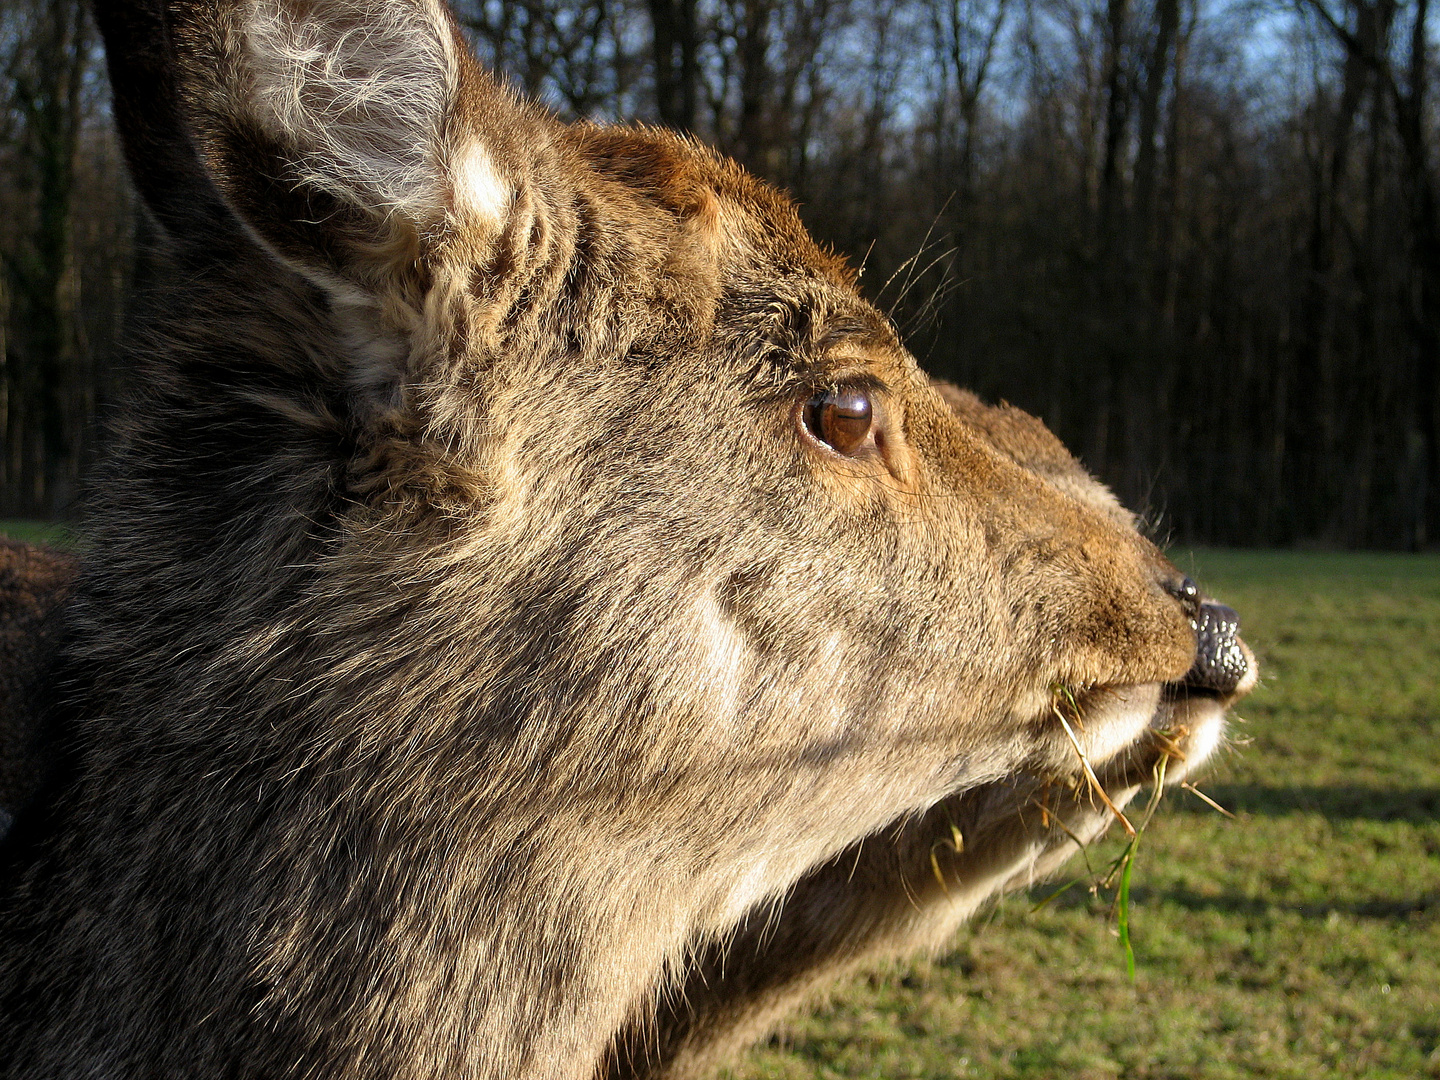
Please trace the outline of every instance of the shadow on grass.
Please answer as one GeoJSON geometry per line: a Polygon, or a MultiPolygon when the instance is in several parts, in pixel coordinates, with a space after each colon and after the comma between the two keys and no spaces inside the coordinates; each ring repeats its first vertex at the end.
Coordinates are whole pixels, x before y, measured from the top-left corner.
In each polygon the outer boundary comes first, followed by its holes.
{"type": "MultiPolygon", "coordinates": [[[[1325,919],[1333,914],[1359,918],[1383,920],[1406,920],[1417,915],[1440,916],[1440,894],[1423,894],[1411,897],[1379,897],[1350,901],[1307,901],[1229,893],[1207,893],[1183,887],[1157,888],[1135,885],[1131,891],[1132,902],[1139,907],[1154,907],[1170,904],[1192,912],[1214,911],[1249,917],[1268,917],[1280,912],[1294,913],[1308,919],[1325,919]]],[[[1103,909],[1108,902],[1092,898],[1085,889],[1079,888],[1057,898],[1052,905],[1059,909],[1075,909],[1099,906],[1103,909]]],[[[1031,891],[1032,900],[1038,902],[1047,896],[1043,887],[1031,891]]]]}
{"type": "MultiPolygon", "coordinates": [[[[1422,823],[1440,820],[1440,788],[1383,788],[1355,785],[1275,787],[1255,784],[1201,785],[1206,794],[1232,812],[1271,816],[1299,813],[1318,813],[1332,820],[1357,819],[1422,823]]],[[[1166,813],[1214,814],[1214,810],[1195,797],[1188,796],[1171,801],[1166,813]]]]}
{"type": "Polygon", "coordinates": [[[1383,897],[1352,901],[1307,902],[1228,894],[1210,895],[1183,888],[1156,890],[1134,888],[1131,895],[1136,904],[1171,904],[1192,911],[1219,911],[1232,914],[1262,916],[1279,911],[1292,912],[1307,918],[1325,918],[1332,914],[1374,919],[1405,919],[1418,914],[1440,914],[1440,895],[1423,895],[1412,897],[1383,897]]]}

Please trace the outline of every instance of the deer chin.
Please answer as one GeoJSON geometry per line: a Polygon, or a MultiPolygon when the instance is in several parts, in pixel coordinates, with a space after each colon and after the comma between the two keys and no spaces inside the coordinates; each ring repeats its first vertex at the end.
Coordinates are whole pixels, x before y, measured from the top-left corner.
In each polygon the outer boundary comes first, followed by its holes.
{"type": "Polygon", "coordinates": [[[1033,775],[1086,784],[1089,770],[1106,789],[1116,794],[1152,782],[1163,758],[1165,786],[1176,785],[1193,775],[1225,743],[1226,713],[1231,703],[1251,688],[1223,696],[1175,684],[1146,683],[1093,687],[1073,695],[1064,708],[1058,706],[1040,721],[1045,727],[1044,749],[1021,771],[1033,775]]]}
{"type": "Polygon", "coordinates": [[[1133,739],[1110,754],[1086,754],[1100,784],[1115,797],[1128,799],[1141,785],[1149,785],[1160,777],[1167,788],[1191,779],[1226,743],[1228,698],[1177,686],[1158,687],[1158,702],[1133,739]]]}
{"type": "Polygon", "coordinates": [[[1108,789],[1118,791],[1151,782],[1163,758],[1165,786],[1177,785],[1190,777],[1224,745],[1228,709],[1253,690],[1258,680],[1258,665],[1249,647],[1239,638],[1234,640],[1245,662],[1245,676],[1227,692],[1219,692],[1190,682],[1100,685],[1069,692],[1055,699],[1044,723],[1049,738],[1036,772],[1053,777],[1073,777],[1088,770],[1108,789]]]}
{"type": "Polygon", "coordinates": [[[1164,689],[1160,703],[1138,748],[1153,754],[1159,752],[1167,757],[1165,779],[1167,785],[1178,784],[1188,779],[1224,745],[1229,708],[1253,690],[1258,680],[1258,665],[1249,647],[1237,639],[1236,643],[1243,654],[1247,667],[1245,676],[1230,693],[1218,693],[1182,684],[1169,684],[1164,689]]]}

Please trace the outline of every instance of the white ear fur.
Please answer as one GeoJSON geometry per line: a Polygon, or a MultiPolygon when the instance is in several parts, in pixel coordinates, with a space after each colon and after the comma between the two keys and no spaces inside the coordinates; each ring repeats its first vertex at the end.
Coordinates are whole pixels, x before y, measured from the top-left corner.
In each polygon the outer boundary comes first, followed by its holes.
{"type": "Polygon", "coordinates": [[[514,193],[514,186],[506,181],[496,168],[492,155],[477,141],[462,149],[455,158],[451,180],[456,207],[480,223],[494,223],[504,220],[514,193]]]}
{"type": "Polygon", "coordinates": [[[292,164],[297,182],[374,211],[399,214],[422,227],[442,215],[448,202],[450,148],[446,146],[446,121],[458,90],[457,46],[443,7],[432,0],[256,0],[247,6],[243,27],[244,61],[252,76],[254,118],[264,130],[300,151],[292,164]]]}

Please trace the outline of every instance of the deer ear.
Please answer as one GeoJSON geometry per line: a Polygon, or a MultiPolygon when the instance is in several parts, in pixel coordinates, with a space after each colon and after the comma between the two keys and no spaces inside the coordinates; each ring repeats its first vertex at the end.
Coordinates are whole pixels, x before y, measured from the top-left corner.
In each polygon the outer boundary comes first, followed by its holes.
{"type": "MultiPolygon", "coordinates": [[[[170,139],[185,139],[200,168],[237,219],[277,255],[333,293],[344,295],[391,287],[454,227],[499,229],[512,203],[516,178],[499,161],[515,122],[499,123],[494,139],[476,123],[475,97],[488,98],[489,114],[521,110],[478,70],[444,5],[433,0],[171,0],[159,11],[169,48],[166,74],[174,86],[163,104],[176,114],[170,139]]],[[[140,185],[150,203],[191,196],[142,179],[140,185]]],[[[142,115],[129,126],[148,125],[149,142],[164,123],[142,115]]],[[[113,75],[116,43],[106,27],[113,75]]],[[[160,1],[142,2],[127,6],[153,11],[160,1]]]]}

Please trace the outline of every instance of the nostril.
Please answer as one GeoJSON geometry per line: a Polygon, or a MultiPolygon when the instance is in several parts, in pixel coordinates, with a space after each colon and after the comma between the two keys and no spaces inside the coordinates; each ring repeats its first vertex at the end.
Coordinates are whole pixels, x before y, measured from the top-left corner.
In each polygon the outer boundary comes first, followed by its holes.
{"type": "Polygon", "coordinates": [[[1191,670],[1183,680],[1183,686],[1226,694],[1233,693],[1248,674],[1249,665],[1239,639],[1239,616],[1228,606],[1210,601],[1198,605],[1197,615],[1193,618],[1196,634],[1196,657],[1191,670]]]}
{"type": "Polygon", "coordinates": [[[1179,601],[1188,617],[1194,623],[1199,619],[1201,611],[1201,603],[1200,592],[1194,581],[1186,575],[1177,579],[1172,579],[1166,582],[1164,586],[1167,592],[1179,601]]]}

